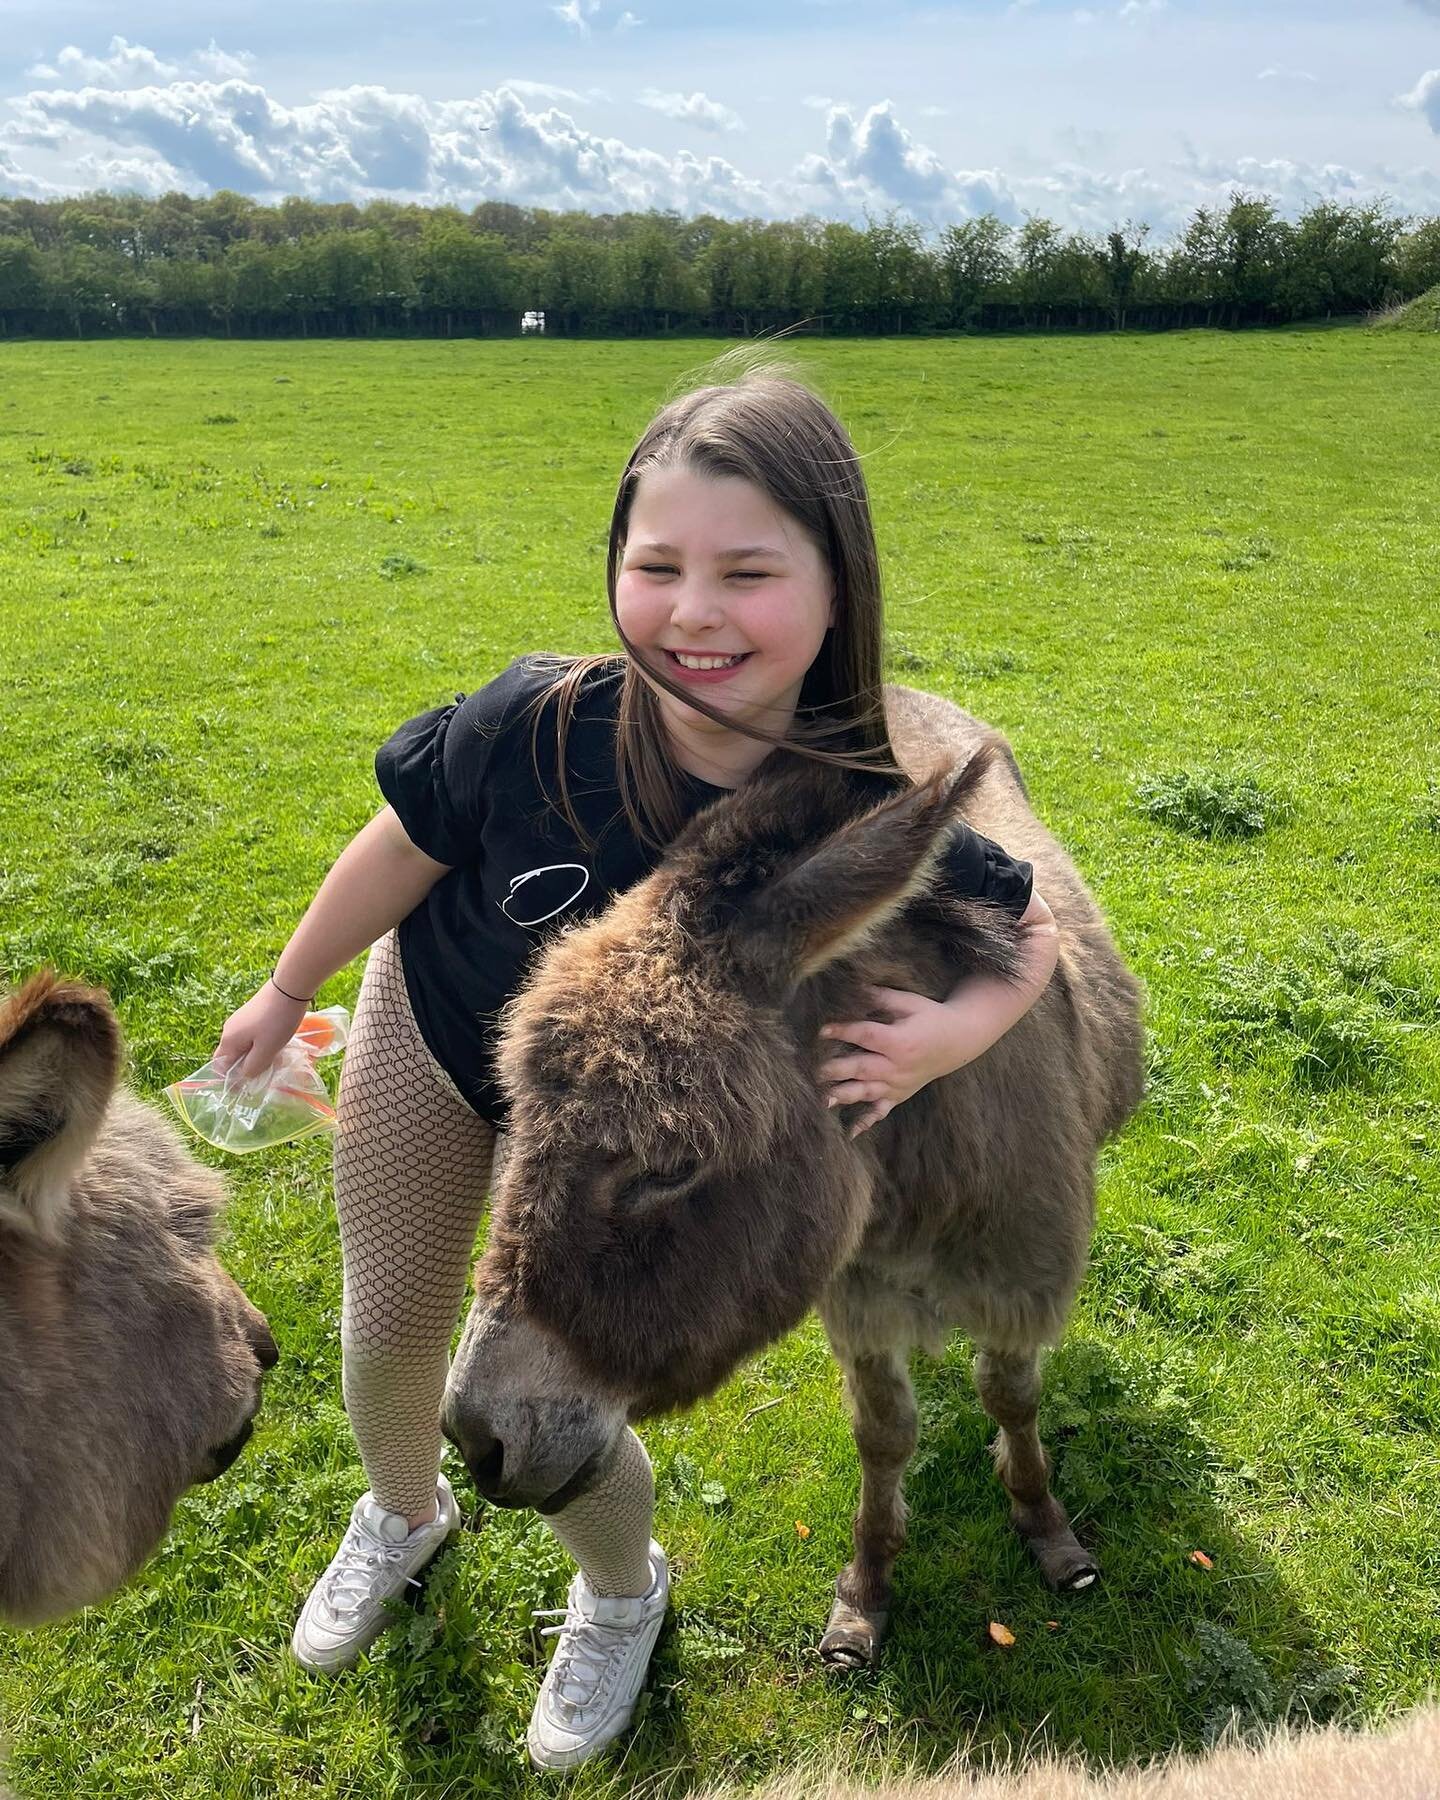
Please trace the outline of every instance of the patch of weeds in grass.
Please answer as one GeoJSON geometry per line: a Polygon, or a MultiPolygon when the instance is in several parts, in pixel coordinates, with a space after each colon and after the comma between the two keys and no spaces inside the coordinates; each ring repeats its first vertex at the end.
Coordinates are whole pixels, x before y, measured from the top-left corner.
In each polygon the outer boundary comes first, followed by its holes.
{"type": "Polygon", "coordinates": [[[1323,970],[1314,973],[1298,965],[1255,958],[1247,963],[1224,962],[1218,967],[1212,1011],[1230,1048],[1257,1050],[1265,1043],[1280,1040],[1288,1052],[1294,1077],[1316,1087],[1350,1084],[1369,1087],[1388,1070],[1397,1052],[1397,1029],[1368,997],[1334,985],[1334,977],[1323,970]]]}
{"type": "Polygon", "coordinates": [[[887,659],[891,667],[904,672],[918,674],[930,671],[935,665],[935,658],[927,652],[921,651],[902,639],[892,638],[887,650],[887,659]]]}
{"type": "Polygon", "coordinates": [[[746,1654],[746,1645],[699,1615],[686,1615],[679,1620],[675,1638],[675,1647],[688,1664],[722,1664],[735,1661],[746,1654]]]}
{"type": "Polygon", "coordinates": [[[383,578],[392,580],[423,575],[429,572],[427,566],[408,554],[400,552],[391,552],[384,557],[379,566],[379,571],[383,578]]]}
{"type": "Polygon", "coordinates": [[[1258,1286],[1249,1258],[1238,1244],[1220,1239],[1204,1227],[1178,1237],[1149,1224],[1137,1223],[1100,1233],[1095,1240],[1093,1264],[1107,1308],[1129,1325],[1142,1316],[1178,1324],[1213,1320],[1236,1306],[1249,1307],[1258,1286]]]}
{"type": "Polygon", "coordinates": [[[238,416],[228,412],[217,412],[203,416],[202,422],[206,425],[231,425],[239,423],[238,416]]]}
{"type": "Polygon", "coordinates": [[[667,1481],[669,1495],[673,1500],[695,1502],[710,1511],[721,1511],[727,1509],[730,1503],[729,1493],[719,1481],[704,1478],[701,1468],[692,1457],[682,1451],[673,1457],[669,1466],[667,1481]]]}
{"type": "Polygon", "coordinates": [[[283,529],[277,522],[267,521],[260,526],[258,535],[264,538],[273,540],[282,538],[284,534],[283,529]]]}
{"type": "Polygon", "coordinates": [[[1245,539],[1233,555],[1223,558],[1219,567],[1228,572],[1248,572],[1273,559],[1276,554],[1276,547],[1264,533],[1256,533],[1245,539]]]}
{"type": "Polygon", "coordinates": [[[0,938],[0,970],[13,982],[49,964],[63,976],[105,987],[116,1001],[147,991],[167,992],[194,972],[199,959],[194,947],[182,941],[173,941],[163,948],[133,943],[82,924],[73,930],[62,924],[44,930],[24,932],[10,938],[0,938]]]}
{"type": "Polygon", "coordinates": [[[1088,1509],[1119,1493],[1136,1512],[1184,1508],[1188,1496],[1213,1493],[1222,1471],[1196,1416],[1193,1402],[1165,1368],[1146,1364],[1132,1369],[1115,1348],[1072,1334],[1047,1365],[1041,1429],[1056,1459],[1057,1484],[1069,1502],[1088,1509]]]}
{"type": "Polygon", "coordinates": [[[1288,819],[1293,811],[1287,799],[1250,773],[1200,769],[1142,776],[1135,789],[1136,802],[1143,815],[1192,836],[1216,839],[1253,837],[1288,819]]]}
{"type": "Polygon", "coordinates": [[[1432,780],[1427,785],[1427,792],[1414,821],[1419,830],[1433,834],[1440,834],[1440,784],[1432,780]]]}
{"type": "Polygon", "coordinates": [[[85,746],[94,762],[108,774],[133,776],[170,761],[173,753],[163,742],[138,732],[118,732],[92,737],[85,746]]]}
{"type": "Polygon", "coordinates": [[[1186,1690],[1202,1709],[1202,1738],[1207,1747],[1215,1744],[1227,1731],[1251,1729],[1275,1723],[1282,1711],[1279,1688],[1269,1669],[1247,1642],[1212,1621],[1199,1620],[1194,1628],[1194,1650],[1181,1653],[1186,1690]]]}
{"type": "Polygon", "coordinates": [[[1023,661],[1017,654],[1007,649],[988,650],[958,650],[947,653],[947,660],[955,675],[963,679],[988,680],[1024,669],[1023,661]]]}
{"type": "Polygon", "coordinates": [[[1440,997],[1434,990],[1430,976],[1417,959],[1407,956],[1402,947],[1365,938],[1354,930],[1325,928],[1318,939],[1317,958],[1328,963],[1348,989],[1362,991],[1386,1012],[1392,1012],[1403,1018],[1422,1019],[1434,1017],[1440,1009],[1440,997]]]}

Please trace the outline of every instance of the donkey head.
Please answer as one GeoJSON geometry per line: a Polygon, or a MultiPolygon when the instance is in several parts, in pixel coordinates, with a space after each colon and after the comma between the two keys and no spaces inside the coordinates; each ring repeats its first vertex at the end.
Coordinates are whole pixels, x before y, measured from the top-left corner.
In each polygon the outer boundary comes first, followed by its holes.
{"type": "Polygon", "coordinates": [[[218,1177],[187,1154],[170,1123],[116,1088],[122,1053],[120,1030],[106,995],[40,975],[0,1004],[0,1618],[31,1624],[101,1598],[138,1567],[162,1535],[176,1499],[192,1482],[213,1479],[240,1453],[258,1407],[261,1376],[278,1358],[267,1324],[219,1263],[212,1250],[223,1191],[218,1177]]]}
{"type": "Polygon", "coordinates": [[[869,1217],[875,1154],[866,1139],[849,1140],[843,1109],[827,1111],[814,1070],[834,1049],[816,1041],[821,1019],[868,1011],[858,977],[907,903],[928,889],[942,834],[977,769],[911,787],[816,766],[778,751],[748,783],[691,822],[657,870],[589,924],[554,940],[509,1012],[499,1064],[512,1111],[508,1155],[497,1176],[488,1246],[475,1274],[476,1296],[449,1383],[442,1420],[489,1498],[555,1511],[589,1481],[627,1419],[692,1402],[714,1389],[743,1358],[795,1326],[857,1243],[869,1217]]]}

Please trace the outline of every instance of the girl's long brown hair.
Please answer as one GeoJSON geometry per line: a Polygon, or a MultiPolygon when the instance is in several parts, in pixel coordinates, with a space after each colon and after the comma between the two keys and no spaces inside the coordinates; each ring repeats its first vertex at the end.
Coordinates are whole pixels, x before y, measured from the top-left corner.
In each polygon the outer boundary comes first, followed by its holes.
{"type": "Polygon", "coordinates": [[[542,710],[556,696],[556,752],[560,787],[559,810],[588,850],[594,846],[574,811],[566,781],[565,749],[581,685],[592,671],[607,669],[621,682],[616,739],[617,786],[630,827],[639,840],[661,849],[676,835],[686,817],[657,699],[645,677],[723,726],[824,762],[900,776],[883,712],[883,587],[861,460],[843,427],[822,399],[783,365],[742,345],[717,359],[708,373],[722,376],[740,368],[739,379],[707,383],[671,399],[652,420],[632,452],[620,480],[609,531],[607,590],[612,621],[626,653],[557,659],[555,679],[533,700],[532,748],[539,779],[538,740],[542,710]],[[834,583],[836,619],[803,682],[794,719],[782,736],[734,721],[661,671],[640,672],[635,651],[619,627],[615,594],[637,483],[650,470],[680,467],[711,477],[738,477],[754,484],[805,530],[821,551],[834,583]]]}

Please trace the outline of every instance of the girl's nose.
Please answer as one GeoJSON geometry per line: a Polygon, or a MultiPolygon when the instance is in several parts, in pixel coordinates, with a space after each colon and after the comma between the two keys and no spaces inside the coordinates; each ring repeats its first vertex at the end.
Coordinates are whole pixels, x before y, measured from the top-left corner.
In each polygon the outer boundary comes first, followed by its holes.
{"type": "Polygon", "coordinates": [[[724,611],[720,596],[703,579],[681,583],[672,593],[672,621],[677,628],[695,630],[716,626],[724,622],[724,611]]]}

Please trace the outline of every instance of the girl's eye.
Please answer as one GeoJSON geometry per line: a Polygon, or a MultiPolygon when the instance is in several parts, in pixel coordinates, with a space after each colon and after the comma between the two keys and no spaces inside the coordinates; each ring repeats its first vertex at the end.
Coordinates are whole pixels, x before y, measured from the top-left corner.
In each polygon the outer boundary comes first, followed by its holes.
{"type": "Polygon", "coordinates": [[[767,578],[767,572],[759,571],[733,571],[732,574],[737,578],[744,580],[758,580],[767,578]]]}

